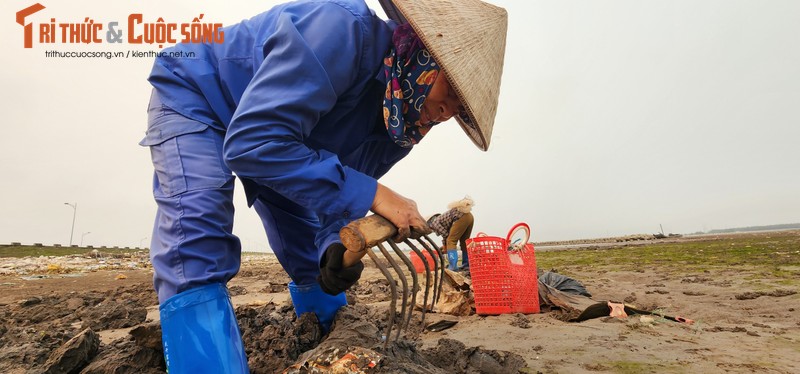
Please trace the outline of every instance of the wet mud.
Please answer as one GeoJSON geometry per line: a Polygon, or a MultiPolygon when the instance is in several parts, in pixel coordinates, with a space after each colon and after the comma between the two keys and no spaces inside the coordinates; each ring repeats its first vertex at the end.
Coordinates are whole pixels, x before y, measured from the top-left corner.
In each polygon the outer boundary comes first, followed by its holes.
{"type": "MultiPolygon", "coordinates": [[[[355,289],[349,296],[356,303],[341,309],[329,335],[323,335],[314,314],[305,314],[297,318],[291,305],[269,303],[259,306],[238,306],[236,312],[251,372],[255,374],[283,372],[296,373],[324,372],[322,366],[309,363],[315,359],[327,355],[357,351],[370,352],[370,359],[354,360],[350,366],[366,373],[503,373],[516,372],[526,364],[522,357],[506,352],[467,347],[455,340],[441,339],[436,347],[423,350],[417,338],[424,332],[418,312],[397,342],[395,332],[385,350],[386,308],[368,305],[358,301],[384,299],[383,282],[373,282],[355,289]]],[[[146,305],[157,305],[157,299],[149,285],[135,285],[104,292],[93,291],[33,297],[0,306],[0,357],[0,373],[161,373],[165,371],[159,322],[146,320],[146,305]],[[101,343],[99,331],[130,328],[130,332],[109,343],[101,343]]],[[[241,294],[246,290],[234,288],[232,293],[241,294]]]]}

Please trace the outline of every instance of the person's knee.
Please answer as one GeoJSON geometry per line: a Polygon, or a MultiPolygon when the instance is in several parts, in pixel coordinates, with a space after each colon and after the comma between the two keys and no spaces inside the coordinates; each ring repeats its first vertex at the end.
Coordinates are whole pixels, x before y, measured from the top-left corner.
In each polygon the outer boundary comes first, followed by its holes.
{"type": "Polygon", "coordinates": [[[453,235],[451,230],[451,233],[447,238],[445,241],[445,249],[447,250],[456,249],[459,241],[459,237],[455,235],[453,235]]]}

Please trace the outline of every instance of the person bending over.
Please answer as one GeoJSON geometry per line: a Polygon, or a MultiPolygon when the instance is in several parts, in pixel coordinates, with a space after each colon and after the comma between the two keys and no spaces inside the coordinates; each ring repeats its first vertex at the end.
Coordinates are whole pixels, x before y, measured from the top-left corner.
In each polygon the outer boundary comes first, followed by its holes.
{"type": "Polygon", "coordinates": [[[153,193],[157,207],[150,254],[160,306],[163,348],[169,372],[248,373],[247,361],[226,284],[240,270],[241,241],[232,234],[234,211],[233,196],[235,175],[243,185],[247,200],[261,218],[271,248],[290,277],[289,291],[297,314],[315,312],[324,331],[329,329],[337,310],[346,303],[344,292],[359,279],[364,264],[342,267],[343,247],[338,236],[339,228],[371,211],[386,218],[399,228],[399,237],[408,236],[411,229],[430,232],[414,201],[377,182],[390,168],[407,155],[434,126],[454,117],[471,140],[483,151],[488,148],[495,115],[503,62],[507,14],[503,9],[475,0],[462,0],[457,8],[437,0],[380,0],[391,20],[382,20],[361,0],[300,0],[274,6],[265,12],[223,29],[223,44],[176,44],[156,58],[148,79],[153,87],[148,109],[148,129],[141,145],[149,147],[154,168],[153,193]]]}

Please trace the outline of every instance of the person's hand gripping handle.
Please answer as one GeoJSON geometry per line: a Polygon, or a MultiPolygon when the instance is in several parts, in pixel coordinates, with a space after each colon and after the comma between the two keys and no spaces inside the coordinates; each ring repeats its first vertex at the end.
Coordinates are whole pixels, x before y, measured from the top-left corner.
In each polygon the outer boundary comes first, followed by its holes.
{"type": "Polygon", "coordinates": [[[349,267],[359,262],[368,249],[391,238],[397,243],[401,242],[410,237],[417,238],[432,231],[419,213],[415,202],[400,195],[378,183],[378,189],[373,203],[372,210],[375,214],[352,222],[340,230],[340,238],[347,250],[344,254],[343,265],[349,267]]]}
{"type": "Polygon", "coordinates": [[[360,277],[363,267],[361,259],[371,247],[390,238],[399,243],[411,236],[415,238],[431,232],[426,223],[417,210],[416,203],[379,184],[371,210],[376,214],[352,222],[340,230],[340,238],[343,243],[334,243],[327,248],[320,264],[320,275],[318,280],[322,289],[328,294],[335,295],[349,289],[360,277]]]}

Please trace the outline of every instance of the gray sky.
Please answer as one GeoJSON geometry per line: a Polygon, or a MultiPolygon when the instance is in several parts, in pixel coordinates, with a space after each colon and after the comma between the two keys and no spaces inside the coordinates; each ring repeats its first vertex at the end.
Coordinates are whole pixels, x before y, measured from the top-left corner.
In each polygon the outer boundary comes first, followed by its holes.
{"type": "MultiPolygon", "coordinates": [[[[476,230],[503,236],[516,221],[530,223],[535,241],[585,238],[658,232],[660,223],[666,232],[685,233],[718,228],[800,222],[800,22],[800,1],[549,1],[493,0],[509,12],[509,28],[501,96],[491,147],[486,154],[477,150],[452,120],[435,128],[412,153],[380,181],[417,202],[424,216],[444,210],[448,202],[469,194],[475,199],[476,230]]],[[[33,4],[35,0],[5,0],[0,3],[3,61],[0,71],[4,136],[0,137],[0,243],[69,243],[73,211],[65,202],[78,204],[73,244],[131,246],[148,245],[156,206],[151,197],[151,167],[148,150],[136,145],[144,133],[149,86],[145,80],[153,59],[46,59],[45,50],[72,51],[158,51],[157,45],[37,45],[23,50],[23,27],[13,21],[14,13],[33,4]]],[[[115,20],[124,24],[129,13],[142,13],[150,22],[161,16],[169,22],[186,22],[203,12],[205,21],[231,24],[267,9],[278,1],[222,1],[120,2],[43,0],[47,8],[31,18],[35,22],[82,22],[85,16],[104,24],[115,20]]],[[[239,189],[235,233],[241,237],[246,250],[267,249],[266,238],[255,212],[247,208],[239,189]]],[[[367,1],[381,14],[378,1],[367,1]]]]}

